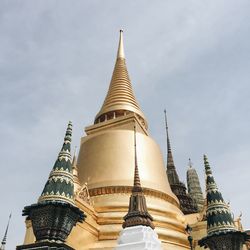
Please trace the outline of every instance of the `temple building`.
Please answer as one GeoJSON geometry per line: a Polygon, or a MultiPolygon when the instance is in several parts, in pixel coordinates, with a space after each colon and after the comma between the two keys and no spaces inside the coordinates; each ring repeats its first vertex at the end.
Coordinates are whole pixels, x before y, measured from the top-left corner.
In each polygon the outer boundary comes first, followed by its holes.
{"type": "MultiPolygon", "coordinates": [[[[62,148],[38,202],[24,208],[23,214],[26,218],[26,232],[23,246],[17,246],[17,250],[28,249],[55,249],[84,250],[116,250],[136,249],[141,250],[154,249],[171,250],[204,249],[202,244],[209,231],[207,227],[209,204],[203,197],[197,173],[192,167],[187,171],[188,194],[185,184],[180,181],[175,166],[170,142],[166,115],[167,147],[167,170],[160,148],[148,132],[148,122],[135,97],[126,64],[123,41],[123,31],[120,31],[119,44],[115,64],[108,91],[102,106],[96,115],[92,124],[85,128],[85,133],[80,140],[80,148],[77,156],[76,150],[72,160],[70,147],[71,143],[72,124],[69,123],[62,148]],[[46,225],[48,217],[52,224],[46,225]]],[[[231,220],[231,225],[235,224],[237,232],[242,231],[240,220],[236,222],[231,220]]]]}

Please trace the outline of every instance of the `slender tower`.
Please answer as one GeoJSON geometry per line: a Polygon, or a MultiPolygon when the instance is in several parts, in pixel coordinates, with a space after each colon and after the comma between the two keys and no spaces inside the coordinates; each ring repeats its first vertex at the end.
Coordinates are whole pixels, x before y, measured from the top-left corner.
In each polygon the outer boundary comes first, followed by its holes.
{"type": "Polygon", "coordinates": [[[196,203],[197,204],[198,212],[202,211],[202,210],[204,206],[204,199],[198,175],[195,169],[192,165],[191,159],[189,159],[189,166],[187,172],[187,181],[188,193],[191,197],[196,203]]]}
{"type": "Polygon", "coordinates": [[[5,246],[7,241],[7,237],[9,225],[11,217],[11,213],[9,216],[9,217],[6,229],[3,239],[1,243],[1,245],[0,250],[5,250],[5,246]]]}
{"type": "Polygon", "coordinates": [[[41,195],[39,198],[37,203],[30,206],[25,207],[22,214],[29,217],[32,223],[34,234],[36,238],[36,243],[27,245],[18,246],[16,250],[23,249],[31,250],[40,249],[54,249],[71,250],[74,249],[64,243],[73,228],[77,222],[82,222],[85,217],[84,213],[75,205],[74,195],[73,172],[72,174],[71,149],[72,123],[69,122],[61,151],[60,152],[43,190],[41,195]]]}
{"type": "Polygon", "coordinates": [[[140,180],[137,159],[136,133],[136,127],[134,127],[134,156],[135,160],[134,175],[134,183],[131,196],[130,196],[128,213],[124,216],[123,229],[120,234],[118,241],[118,245],[115,250],[128,250],[132,249],[145,250],[161,250],[161,243],[158,239],[158,236],[153,229],[155,228],[153,222],[153,218],[149,213],[147,208],[146,199],[143,193],[140,180]]]}
{"type": "Polygon", "coordinates": [[[222,196],[222,195],[218,189],[215,181],[206,155],[204,155],[204,160],[206,176],[206,184],[207,206],[207,236],[203,238],[199,241],[199,246],[207,248],[208,246],[210,250],[219,250],[217,249],[226,250],[241,250],[244,243],[247,238],[247,234],[236,229],[229,206],[226,204],[222,196]]]}
{"type": "Polygon", "coordinates": [[[197,206],[193,199],[187,194],[185,184],[180,181],[175,166],[174,162],[170,143],[168,127],[166,110],[164,110],[165,116],[166,133],[167,137],[167,174],[170,186],[173,192],[177,197],[180,203],[180,207],[183,213],[185,214],[189,214],[197,212],[197,206]]]}

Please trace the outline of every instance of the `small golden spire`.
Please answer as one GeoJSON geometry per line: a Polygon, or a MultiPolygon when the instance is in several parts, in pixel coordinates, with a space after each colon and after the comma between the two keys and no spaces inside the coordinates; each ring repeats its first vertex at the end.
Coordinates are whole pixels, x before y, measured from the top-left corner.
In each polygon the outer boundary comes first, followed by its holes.
{"type": "Polygon", "coordinates": [[[149,213],[147,209],[146,199],[143,193],[143,192],[140,181],[138,165],[137,159],[137,155],[136,134],[136,126],[134,126],[134,142],[135,160],[134,181],[134,185],[132,189],[132,193],[130,197],[128,213],[124,216],[123,228],[137,226],[141,226],[139,225],[151,227],[153,229],[154,229],[153,218],[149,213]]]}
{"type": "Polygon", "coordinates": [[[121,28],[120,33],[119,43],[118,47],[117,58],[123,58],[125,59],[124,49],[123,40],[123,31],[121,28]]]}

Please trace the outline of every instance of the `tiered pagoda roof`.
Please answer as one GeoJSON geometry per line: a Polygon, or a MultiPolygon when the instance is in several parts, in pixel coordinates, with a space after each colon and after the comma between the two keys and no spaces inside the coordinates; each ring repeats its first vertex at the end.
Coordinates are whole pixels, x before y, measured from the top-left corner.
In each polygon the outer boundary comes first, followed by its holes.
{"type": "Polygon", "coordinates": [[[120,36],[118,49],[116,61],[111,81],[109,87],[109,89],[101,109],[95,118],[95,123],[98,123],[131,113],[135,113],[138,117],[145,129],[147,129],[147,123],[144,115],[140,108],[138,103],[136,100],[132,87],[126,64],[125,53],[124,55],[123,36],[123,32],[124,31],[120,30],[120,36]]]}

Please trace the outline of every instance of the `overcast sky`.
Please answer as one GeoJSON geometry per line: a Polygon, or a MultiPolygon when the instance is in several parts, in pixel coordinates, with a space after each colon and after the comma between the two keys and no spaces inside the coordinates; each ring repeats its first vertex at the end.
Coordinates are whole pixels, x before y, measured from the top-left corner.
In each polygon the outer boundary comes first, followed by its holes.
{"type": "Polygon", "coordinates": [[[218,185],[226,201],[230,201],[232,211],[237,217],[242,210],[242,219],[245,229],[250,228],[249,199],[249,182],[250,166],[249,162],[250,142],[250,14],[250,0],[243,0],[163,1],[65,1],[29,0],[23,1],[1,0],[0,5],[0,97],[1,176],[0,187],[1,192],[0,237],[3,236],[9,213],[13,213],[9,231],[7,249],[12,249],[23,242],[25,230],[24,219],[21,215],[23,207],[36,202],[41,192],[62,144],[68,120],[73,120],[73,145],[78,146],[85,126],[91,125],[105,98],[113,69],[117,49],[119,29],[124,28],[125,50],[129,72],[137,99],[148,120],[151,135],[166,154],[166,144],[163,108],[167,109],[171,142],[176,166],[181,179],[185,180],[188,160],[190,156],[204,186],[204,169],[202,155],[207,153],[218,185]]]}

